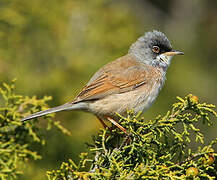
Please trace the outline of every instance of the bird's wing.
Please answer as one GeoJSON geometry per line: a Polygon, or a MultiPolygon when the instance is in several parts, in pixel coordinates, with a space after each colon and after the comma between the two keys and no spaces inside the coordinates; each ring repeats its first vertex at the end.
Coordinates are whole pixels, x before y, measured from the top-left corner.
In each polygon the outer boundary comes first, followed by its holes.
{"type": "Polygon", "coordinates": [[[146,80],[147,72],[144,66],[139,62],[135,60],[132,56],[128,55],[126,55],[108,64],[103,67],[97,72],[95,74],[87,84],[81,91],[74,100],[73,102],[75,103],[83,101],[86,101],[99,99],[112,94],[117,94],[126,92],[134,89],[146,83],[146,80]]]}

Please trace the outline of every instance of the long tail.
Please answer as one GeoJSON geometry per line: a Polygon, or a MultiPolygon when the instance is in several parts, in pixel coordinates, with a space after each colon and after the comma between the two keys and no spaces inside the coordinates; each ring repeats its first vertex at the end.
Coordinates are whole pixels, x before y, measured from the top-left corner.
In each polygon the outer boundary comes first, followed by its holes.
{"type": "Polygon", "coordinates": [[[53,113],[56,112],[68,110],[72,110],[81,109],[81,105],[77,104],[68,103],[64,104],[63,105],[52,108],[42,111],[35,113],[26,117],[20,120],[23,122],[34,118],[35,118],[46,115],[47,114],[53,113]]]}

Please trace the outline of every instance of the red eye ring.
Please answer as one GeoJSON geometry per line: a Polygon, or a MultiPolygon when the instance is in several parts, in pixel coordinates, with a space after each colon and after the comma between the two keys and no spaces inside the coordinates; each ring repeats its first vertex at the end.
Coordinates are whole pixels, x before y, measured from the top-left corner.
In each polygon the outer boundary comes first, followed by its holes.
{"type": "Polygon", "coordinates": [[[157,46],[153,46],[152,51],[157,54],[160,52],[160,48],[157,46]]]}

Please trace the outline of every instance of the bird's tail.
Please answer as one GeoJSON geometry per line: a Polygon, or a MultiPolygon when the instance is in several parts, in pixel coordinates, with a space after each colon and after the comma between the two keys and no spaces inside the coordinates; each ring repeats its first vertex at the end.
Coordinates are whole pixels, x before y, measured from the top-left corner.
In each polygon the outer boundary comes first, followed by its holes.
{"type": "Polygon", "coordinates": [[[20,120],[23,122],[34,118],[40,117],[51,113],[62,111],[69,110],[76,110],[81,109],[81,105],[80,104],[66,103],[67,104],[63,104],[63,105],[52,108],[42,111],[35,113],[26,117],[20,120]]]}

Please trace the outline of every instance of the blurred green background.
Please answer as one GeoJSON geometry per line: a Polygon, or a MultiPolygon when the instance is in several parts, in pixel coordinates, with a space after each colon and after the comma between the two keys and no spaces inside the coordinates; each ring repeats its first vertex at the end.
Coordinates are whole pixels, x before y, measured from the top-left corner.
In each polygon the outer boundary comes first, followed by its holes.
{"type": "MultiPolygon", "coordinates": [[[[174,48],[185,52],[185,56],[175,57],[168,71],[166,84],[154,105],[144,114],[144,118],[148,120],[166,112],[174,101],[176,96],[184,96],[190,93],[199,96],[200,100],[209,103],[217,104],[217,20],[217,1],[195,0],[191,1],[175,0],[86,0],[45,0],[0,0],[0,78],[1,82],[17,78],[17,91],[23,95],[42,97],[46,95],[54,96],[49,106],[56,106],[72,100],[98,68],[110,61],[127,53],[129,46],[140,36],[146,32],[154,29],[162,31],[166,34],[172,43],[174,48]]],[[[92,114],[78,112],[64,112],[56,114],[55,119],[60,121],[72,132],[72,136],[68,137],[55,130],[49,132],[44,135],[48,143],[42,147],[37,145],[31,148],[37,149],[43,156],[42,160],[29,162],[24,168],[24,174],[19,179],[46,179],[45,172],[58,167],[62,161],[66,161],[70,158],[76,161],[80,152],[86,151],[85,142],[91,141],[91,136],[97,133],[101,125],[92,114]]],[[[210,139],[216,135],[217,128],[215,123],[213,127],[201,126],[210,139]]]]}

